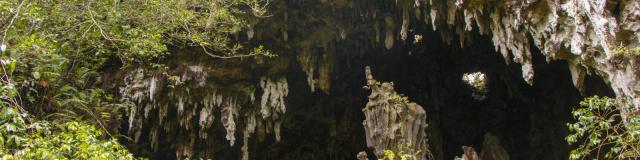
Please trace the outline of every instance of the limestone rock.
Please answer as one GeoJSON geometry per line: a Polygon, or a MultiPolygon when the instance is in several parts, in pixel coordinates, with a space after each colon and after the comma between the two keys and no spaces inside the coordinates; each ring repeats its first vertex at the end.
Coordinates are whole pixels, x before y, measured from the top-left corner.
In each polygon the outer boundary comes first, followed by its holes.
{"type": "Polygon", "coordinates": [[[380,157],[384,154],[384,150],[391,150],[398,154],[401,151],[408,153],[412,153],[419,152],[418,159],[433,159],[428,148],[426,129],[427,129],[427,122],[426,111],[419,105],[415,103],[410,103],[397,94],[391,83],[384,83],[380,84],[374,80],[370,69],[368,66],[366,69],[367,84],[372,93],[368,96],[369,100],[363,110],[366,118],[363,123],[365,130],[367,146],[373,148],[376,156],[380,157]],[[398,146],[406,146],[399,149],[398,146]]]}
{"type": "MultiPolygon", "coordinates": [[[[611,63],[606,62],[614,55],[609,47],[620,45],[631,47],[636,47],[640,46],[638,39],[640,12],[640,1],[620,1],[612,2],[604,0],[571,0],[567,1],[555,0],[521,1],[504,0],[492,1],[465,1],[452,6],[454,2],[445,0],[432,0],[428,5],[431,11],[432,25],[436,28],[446,28],[453,29],[458,25],[466,27],[468,32],[472,28],[470,23],[475,24],[481,34],[490,33],[497,51],[501,53],[508,62],[512,60],[522,65],[523,77],[529,84],[533,84],[534,65],[532,66],[531,47],[538,47],[549,61],[558,59],[571,61],[570,67],[576,87],[580,89],[586,68],[594,71],[605,78],[619,97],[636,97],[640,88],[637,80],[640,75],[631,71],[614,67],[611,63]],[[457,15],[465,18],[456,20],[457,15]],[[613,11],[619,9],[619,14],[613,11]],[[570,54],[563,54],[566,50],[570,54]]],[[[639,98],[633,98],[632,103],[640,107],[639,98]]],[[[441,34],[450,34],[444,30],[441,34]]],[[[456,34],[466,34],[464,31],[456,34]]]]}
{"type": "Polygon", "coordinates": [[[358,160],[368,160],[368,158],[366,152],[362,151],[358,153],[356,157],[357,157],[358,160]]]}
{"type": "Polygon", "coordinates": [[[125,70],[123,84],[119,89],[122,96],[122,101],[132,101],[137,105],[129,110],[129,134],[136,143],[142,140],[149,142],[152,150],[157,150],[165,138],[180,139],[174,143],[177,159],[189,158],[210,158],[213,146],[207,146],[208,150],[198,150],[199,145],[206,145],[207,140],[213,141],[211,134],[214,126],[215,116],[219,117],[219,122],[226,132],[225,138],[230,146],[235,146],[237,132],[242,132],[243,137],[242,156],[248,160],[248,140],[257,128],[266,128],[268,133],[274,133],[277,140],[281,139],[280,132],[282,117],[286,110],[285,98],[288,94],[288,84],[285,77],[274,78],[262,77],[256,85],[240,83],[225,86],[214,83],[211,79],[215,71],[205,65],[188,65],[182,70],[177,71],[181,82],[186,84],[179,87],[169,87],[168,78],[162,75],[155,74],[157,71],[140,67],[132,70],[125,70]],[[255,103],[255,94],[261,94],[259,103],[255,103]]]}
{"type": "Polygon", "coordinates": [[[454,159],[455,160],[480,160],[480,159],[475,150],[471,147],[466,146],[462,146],[463,152],[463,154],[459,157],[456,156],[454,159]]]}

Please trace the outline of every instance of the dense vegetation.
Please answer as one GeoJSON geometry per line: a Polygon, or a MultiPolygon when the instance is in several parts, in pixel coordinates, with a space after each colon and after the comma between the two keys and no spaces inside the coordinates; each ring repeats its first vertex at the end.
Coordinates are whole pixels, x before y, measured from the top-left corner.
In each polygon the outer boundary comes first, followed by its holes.
{"type": "Polygon", "coordinates": [[[50,123],[46,121],[29,122],[25,121],[26,115],[10,107],[3,107],[0,112],[0,149],[0,154],[3,154],[2,159],[133,159],[133,156],[130,154],[113,138],[106,139],[102,137],[102,131],[90,125],[83,122],[50,123]]]}
{"type": "Polygon", "coordinates": [[[5,158],[18,157],[25,158],[32,157],[84,159],[91,158],[130,159],[131,155],[117,143],[119,122],[122,113],[134,104],[124,99],[118,99],[94,85],[101,80],[100,71],[114,64],[121,64],[120,67],[133,64],[157,67],[162,68],[162,64],[155,64],[169,53],[169,47],[185,47],[200,48],[208,55],[217,58],[230,58],[270,54],[261,47],[254,49],[242,47],[244,45],[228,36],[247,28],[252,24],[249,17],[267,16],[264,8],[269,4],[256,0],[206,0],[186,1],[139,0],[117,1],[88,0],[53,1],[0,0],[0,62],[1,66],[0,79],[0,152],[5,158]]]}
{"type": "Polygon", "coordinates": [[[634,114],[633,109],[635,108],[612,98],[595,96],[584,99],[576,109],[572,112],[576,121],[567,125],[571,134],[566,139],[571,144],[576,145],[575,149],[571,151],[570,159],[590,159],[594,158],[601,159],[634,159],[640,157],[640,121],[636,118],[625,118],[633,115],[621,116],[620,110],[629,110],[621,113],[634,114]]]}

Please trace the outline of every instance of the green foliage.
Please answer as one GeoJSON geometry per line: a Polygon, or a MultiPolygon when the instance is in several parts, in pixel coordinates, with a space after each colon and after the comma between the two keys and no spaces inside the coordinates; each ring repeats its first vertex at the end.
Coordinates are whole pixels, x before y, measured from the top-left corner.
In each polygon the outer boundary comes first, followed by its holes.
{"type": "Polygon", "coordinates": [[[414,44],[418,44],[418,43],[422,42],[423,38],[423,36],[418,34],[417,34],[415,35],[414,36],[414,41],[413,42],[414,44]]]}
{"type": "MultiPolygon", "coordinates": [[[[389,95],[388,101],[395,104],[406,104],[410,102],[408,98],[408,97],[393,92],[393,94],[389,95]]],[[[392,83],[394,82],[382,82],[374,80],[373,80],[370,86],[364,86],[367,88],[377,89],[381,88],[390,87],[392,88],[394,84],[392,83]]]]}
{"type": "Polygon", "coordinates": [[[49,123],[45,121],[28,124],[24,120],[28,115],[19,113],[18,111],[10,107],[2,107],[0,113],[0,154],[2,154],[2,159],[133,159],[133,156],[126,150],[114,139],[105,140],[101,139],[102,132],[90,125],[78,122],[69,122],[60,124],[56,123],[49,123]]]}
{"type": "Polygon", "coordinates": [[[409,103],[409,101],[408,97],[397,94],[392,94],[391,96],[390,94],[389,101],[391,101],[392,103],[399,104],[405,104],[409,103]]]}
{"type": "Polygon", "coordinates": [[[598,97],[596,96],[587,98],[580,102],[580,106],[573,110],[572,113],[576,121],[568,124],[570,133],[566,138],[567,142],[578,147],[570,152],[570,159],[586,159],[590,157],[596,158],[615,159],[632,159],[640,157],[640,120],[637,118],[630,118],[624,123],[621,115],[620,110],[627,110],[632,108],[632,106],[624,104],[608,97],[598,97]]]}
{"type": "Polygon", "coordinates": [[[112,159],[111,155],[123,155],[116,141],[104,141],[97,139],[103,131],[108,135],[117,132],[122,113],[132,106],[132,102],[122,101],[97,86],[102,79],[100,72],[114,67],[135,64],[147,65],[161,68],[166,66],[159,64],[168,53],[170,47],[187,47],[196,48],[215,58],[230,58],[252,56],[275,56],[261,46],[254,48],[245,48],[242,42],[235,41],[231,35],[250,28],[256,17],[266,16],[265,8],[269,4],[259,0],[177,0],[173,1],[153,0],[65,0],[61,1],[41,0],[37,1],[21,0],[2,0],[0,5],[0,108],[10,116],[2,119],[2,152],[9,156],[41,158],[41,157],[81,159],[112,159]],[[41,132],[38,128],[51,128],[52,132],[41,132]],[[100,130],[93,129],[89,124],[98,126],[100,130]],[[75,139],[71,135],[80,136],[75,139]]]}
{"type": "Polygon", "coordinates": [[[251,17],[265,16],[266,4],[259,0],[198,0],[194,1],[180,0],[173,1],[145,0],[112,1],[96,0],[46,1],[8,0],[0,2],[0,42],[1,50],[0,58],[2,67],[0,85],[4,105],[17,106],[40,118],[90,119],[95,124],[103,125],[109,121],[117,121],[117,113],[128,108],[131,103],[115,101],[111,95],[94,86],[101,78],[99,72],[108,65],[120,63],[126,65],[134,63],[156,65],[168,53],[169,46],[181,47],[185,46],[196,47],[215,58],[228,58],[260,55],[275,56],[262,46],[252,49],[245,49],[240,42],[235,42],[229,35],[251,27],[251,17]]]}
{"type": "Polygon", "coordinates": [[[252,15],[261,16],[265,14],[264,5],[257,0],[201,0],[193,1],[179,0],[175,1],[143,0],[117,1],[87,0],[57,1],[56,2],[10,0],[0,2],[0,19],[14,22],[0,27],[7,31],[1,43],[7,45],[8,50],[15,53],[21,53],[25,52],[42,54],[61,53],[73,55],[94,55],[94,61],[103,62],[109,56],[116,56],[127,62],[142,62],[160,57],[167,54],[168,45],[185,45],[201,47],[209,50],[224,53],[237,52],[229,46],[232,41],[227,34],[239,32],[243,28],[249,28],[252,20],[245,17],[252,15]]]}
{"type": "Polygon", "coordinates": [[[635,57],[640,56],[640,48],[630,49],[622,45],[618,46],[612,46],[610,47],[613,53],[614,57],[627,56],[633,56],[635,57]]]}
{"type": "Polygon", "coordinates": [[[485,74],[481,72],[476,72],[472,73],[464,73],[462,77],[463,82],[464,81],[475,89],[483,91],[487,89],[487,81],[486,74],[485,74]]]}
{"type": "Polygon", "coordinates": [[[384,155],[378,160],[417,160],[420,153],[420,151],[412,151],[411,146],[413,145],[409,144],[401,144],[403,143],[397,145],[395,149],[387,149],[384,151],[384,155]]]}

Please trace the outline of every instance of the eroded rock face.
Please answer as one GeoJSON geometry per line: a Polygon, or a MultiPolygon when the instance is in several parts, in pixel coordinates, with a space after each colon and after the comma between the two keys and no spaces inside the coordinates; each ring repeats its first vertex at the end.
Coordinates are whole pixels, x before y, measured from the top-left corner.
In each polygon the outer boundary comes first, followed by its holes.
{"type": "Polygon", "coordinates": [[[619,98],[630,98],[633,104],[640,107],[640,98],[636,98],[640,92],[639,78],[636,56],[624,56],[623,60],[615,62],[616,52],[612,47],[621,46],[628,48],[640,48],[640,2],[632,0],[613,1],[601,0],[497,0],[493,1],[479,0],[407,0],[385,1],[373,3],[361,0],[339,0],[307,1],[292,0],[281,2],[274,12],[279,13],[278,25],[271,25],[258,32],[291,46],[308,77],[308,83],[313,91],[318,85],[323,91],[330,90],[330,81],[323,77],[332,73],[333,60],[324,61],[327,54],[314,53],[317,48],[322,48],[323,52],[332,53],[337,44],[350,40],[357,40],[351,45],[391,49],[405,43],[406,39],[416,32],[414,27],[419,23],[425,23],[438,32],[444,41],[449,42],[456,40],[461,48],[473,42],[478,33],[483,36],[490,36],[496,51],[502,55],[507,63],[515,62],[521,65],[522,77],[528,84],[534,84],[534,69],[532,51],[535,47],[545,56],[547,61],[558,60],[568,60],[568,67],[572,72],[573,83],[579,90],[583,90],[584,76],[594,73],[603,77],[608,81],[619,98]],[[284,38],[295,40],[282,42],[284,38]],[[267,32],[277,32],[273,35],[267,32]]]}
{"type": "MultiPolygon", "coordinates": [[[[571,71],[574,85],[580,90],[584,90],[584,79],[586,75],[595,73],[605,78],[619,98],[629,98],[631,103],[640,106],[640,89],[637,56],[620,54],[612,47],[622,46],[628,48],[640,48],[640,2],[631,0],[616,1],[598,0],[531,0],[527,1],[507,0],[488,1],[478,0],[453,1],[449,0],[399,0],[391,2],[368,3],[356,0],[350,1],[326,1],[318,5],[327,10],[334,10],[337,15],[331,18],[319,17],[326,28],[318,26],[309,27],[301,26],[295,27],[296,30],[305,30],[314,33],[309,40],[303,39],[299,46],[308,50],[315,45],[328,46],[331,40],[341,41],[340,35],[357,36],[357,33],[368,33],[368,40],[362,41],[364,45],[381,46],[390,49],[406,40],[416,23],[423,22],[431,25],[432,29],[437,30],[444,41],[449,42],[457,40],[461,48],[472,42],[476,34],[491,36],[496,51],[502,55],[507,63],[515,62],[521,65],[523,79],[530,85],[534,83],[535,67],[533,63],[532,49],[538,48],[548,61],[557,60],[566,60],[571,71]],[[339,26],[351,26],[341,30],[339,26]],[[617,55],[624,58],[616,60],[617,55]],[[314,34],[322,31],[322,35],[314,34]]],[[[308,65],[302,65],[308,73],[313,72],[308,65]]],[[[295,30],[291,26],[288,30],[295,30]]]]}
{"type": "Polygon", "coordinates": [[[611,61],[618,53],[611,47],[620,45],[630,48],[639,48],[640,26],[640,2],[631,0],[616,1],[596,0],[571,0],[567,1],[549,0],[513,1],[514,0],[482,1],[478,0],[464,1],[433,0],[428,2],[427,7],[430,12],[429,16],[434,29],[439,29],[443,39],[453,39],[449,37],[457,36],[462,46],[469,40],[466,35],[470,32],[477,32],[491,35],[496,50],[502,54],[507,62],[513,61],[522,65],[522,76],[529,84],[533,84],[534,67],[532,63],[531,47],[538,47],[546,57],[547,61],[556,60],[567,60],[572,74],[574,85],[582,91],[585,74],[595,73],[605,78],[609,83],[619,98],[630,98],[632,103],[640,107],[640,98],[636,98],[640,92],[639,77],[635,56],[626,56],[622,62],[617,64],[611,61]]]}
{"type": "Polygon", "coordinates": [[[371,90],[371,94],[365,108],[363,110],[366,118],[363,123],[365,130],[367,146],[373,148],[376,156],[381,157],[384,155],[384,150],[391,150],[395,153],[414,153],[419,152],[418,159],[433,159],[431,154],[428,149],[427,136],[425,130],[427,129],[426,112],[421,106],[415,103],[410,103],[395,91],[392,83],[383,83],[379,84],[372,76],[370,68],[366,68],[367,85],[371,90]]]}
{"type": "MultiPolygon", "coordinates": [[[[243,75],[235,77],[223,67],[217,68],[211,65],[179,60],[177,66],[169,70],[165,70],[142,67],[130,69],[124,69],[120,74],[124,75],[119,91],[123,101],[130,101],[135,103],[135,107],[131,108],[128,117],[128,129],[129,135],[135,143],[147,142],[152,150],[174,148],[176,159],[193,158],[212,158],[215,148],[217,134],[223,134],[229,146],[233,147],[237,142],[237,135],[242,135],[242,159],[249,159],[249,138],[257,132],[263,137],[266,133],[273,133],[277,141],[281,140],[280,132],[282,119],[286,109],[285,97],[289,94],[287,80],[282,76],[264,76],[256,80],[251,78],[243,79],[243,75]],[[215,127],[217,122],[225,132],[217,132],[215,127]],[[230,78],[234,80],[222,80],[222,78],[230,78]]],[[[241,71],[250,68],[245,66],[241,71]]]]}

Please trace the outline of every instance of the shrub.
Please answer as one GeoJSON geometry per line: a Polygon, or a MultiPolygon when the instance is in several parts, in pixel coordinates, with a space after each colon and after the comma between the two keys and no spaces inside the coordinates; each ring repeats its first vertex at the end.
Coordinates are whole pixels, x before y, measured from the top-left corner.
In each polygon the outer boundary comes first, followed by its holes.
{"type": "Polygon", "coordinates": [[[640,157],[640,121],[636,118],[627,119],[625,124],[620,113],[626,113],[619,110],[627,110],[633,107],[630,105],[626,105],[612,98],[595,96],[586,98],[580,103],[580,107],[575,108],[572,112],[576,122],[569,123],[568,126],[570,132],[566,139],[569,144],[576,145],[576,148],[570,152],[570,159],[585,159],[589,158],[606,159],[632,159],[640,157]]]}
{"type": "Polygon", "coordinates": [[[41,121],[28,124],[25,120],[28,115],[19,113],[18,111],[10,107],[3,107],[0,112],[0,149],[1,159],[133,159],[133,156],[117,142],[115,138],[107,139],[102,139],[102,131],[97,129],[91,125],[85,123],[73,121],[59,124],[57,123],[49,123],[45,121],[41,121]]]}

